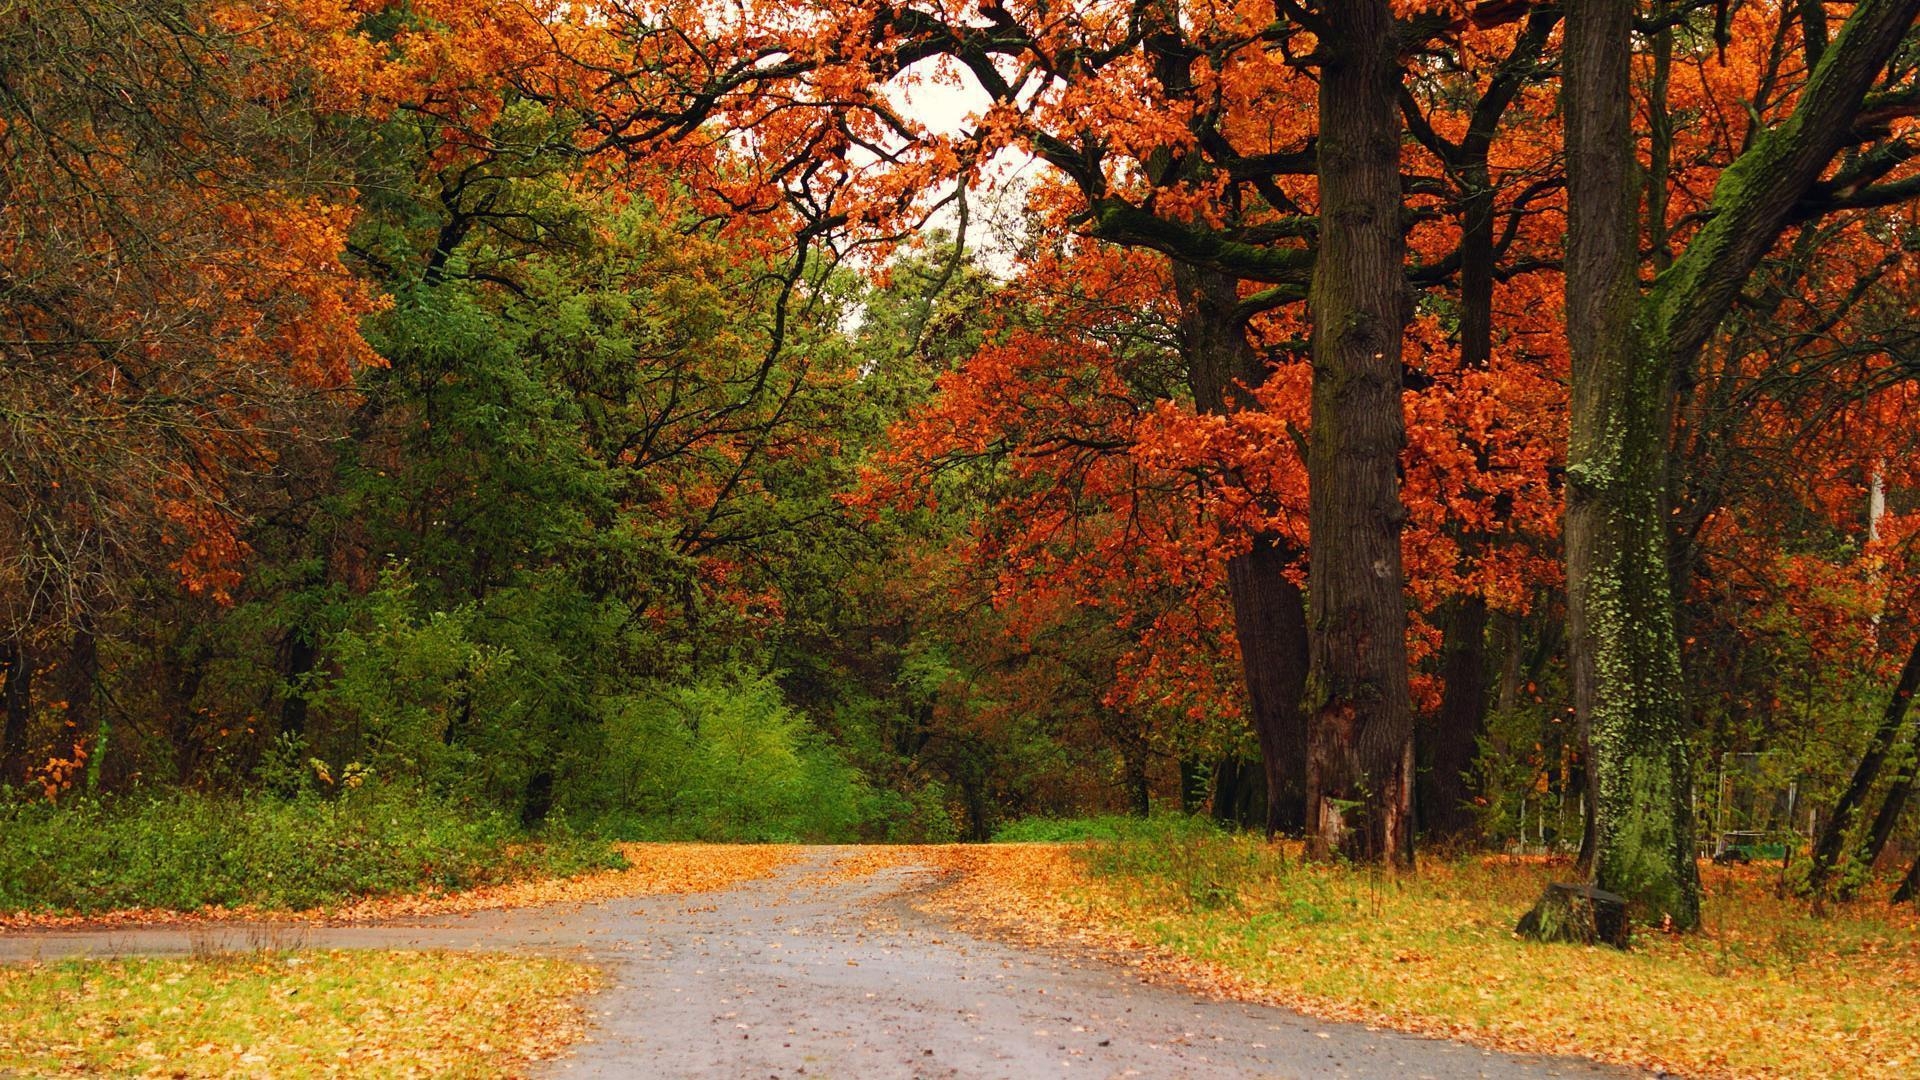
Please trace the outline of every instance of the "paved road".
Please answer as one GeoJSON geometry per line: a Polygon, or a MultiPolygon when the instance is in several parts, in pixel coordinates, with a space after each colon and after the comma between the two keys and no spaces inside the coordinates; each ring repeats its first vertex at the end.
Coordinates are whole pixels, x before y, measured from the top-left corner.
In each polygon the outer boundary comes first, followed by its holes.
{"type": "Polygon", "coordinates": [[[0,935],[0,959],[299,946],[523,949],[587,957],[609,970],[610,985],[591,1001],[598,1027],[574,1056],[545,1066],[552,1077],[831,1078],[1243,1077],[1436,1079],[1638,1076],[1578,1060],[1517,1057],[1454,1043],[1320,1021],[1281,1009],[1198,998],[1177,988],[1143,983],[1137,974],[1079,951],[1037,952],[968,935],[913,907],[914,896],[931,885],[932,871],[907,865],[856,878],[819,874],[847,851],[819,848],[777,876],[718,893],[483,913],[389,925],[322,928],[235,926],[0,935]]]}

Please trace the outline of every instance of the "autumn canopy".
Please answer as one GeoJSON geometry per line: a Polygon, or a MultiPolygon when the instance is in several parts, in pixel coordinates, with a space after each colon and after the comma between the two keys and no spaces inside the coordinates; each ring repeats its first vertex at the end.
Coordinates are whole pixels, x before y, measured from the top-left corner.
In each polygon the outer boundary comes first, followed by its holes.
{"type": "Polygon", "coordinates": [[[634,837],[982,839],[1014,817],[1170,807],[1305,842],[1314,856],[1396,864],[1469,845],[1562,853],[1651,922],[1699,922],[1698,857],[1779,848],[1801,854],[1798,885],[1820,900],[1874,889],[1876,860],[1915,887],[1920,601],[1920,1],[1396,0],[683,0],[636,4],[451,0],[82,0],[0,4],[0,781],[17,801],[109,799],[156,788],[340,799],[344,778],[634,837]]]}

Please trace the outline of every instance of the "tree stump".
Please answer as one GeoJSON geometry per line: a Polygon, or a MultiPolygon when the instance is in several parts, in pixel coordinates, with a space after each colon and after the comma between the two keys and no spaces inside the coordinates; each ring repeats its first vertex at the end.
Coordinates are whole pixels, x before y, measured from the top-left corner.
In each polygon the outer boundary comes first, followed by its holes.
{"type": "Polygon", "coordinates": [[[1534,907],[1521,917],[1516,927],[1516,933],[1533,940],[1591,945],[1603,943],[1621,949],[1628,948],[1630,933],[1626,898],[1591,885],[1576,883],[1554,883],[1549,885],[1534,907]]]}

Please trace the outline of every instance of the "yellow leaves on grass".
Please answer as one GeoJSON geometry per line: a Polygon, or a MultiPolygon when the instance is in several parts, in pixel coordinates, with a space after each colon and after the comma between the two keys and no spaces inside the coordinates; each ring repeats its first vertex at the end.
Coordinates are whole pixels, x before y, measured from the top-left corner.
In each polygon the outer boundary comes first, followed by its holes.
{"type": "Polygon", "coordinates": [[[190,1076],[362,1075],[482,1077],[525,1074],[530,1063],[556,1056],[585,1031],[578,995],[595,988],[597,975],[586,966],[550,958],[402,952],[242,953],[212,958],[93,961],[0,968],[0,1075],[90,1074],[190,1076]]]}
{"type": "MultiPolygon", "coordinates": [[[[1089,871],[1090,849],[1051,844],[935,850],[931,858],[954,874],[927,905],[989,932],[1030,944],[1077,943],[1095,948],[1150,974],[1222,996],[1282,1005],[1317,1015],[1455,1038],[1513,1051],[1582,1055],[1691,1076],[1790,1077],[1907,1077],[1920,1061],[1920,929],[1912,915],[1867,903],[1825,922],[1810,920],[1803,905],[1775,898],[1771,878],[1748,871],[1706,870],[1709,895],[1706,932],[1682,938],[1645,930],[1630,952],[1532,944],[1515,938],[1511,924],[1544,883],[1569,868],[1501,858],[1429,863],[1411,875],[1380,874],[1307,864],[1269,850],[1266,870],[1230,881],[1231,896],[1214,905],[1184,902],[1167,881],[1137,872],[1106,875],[1089,871]]],[[[1202,840],[1199,844],[1255,844],[1244,840],[1202,840]]]]}

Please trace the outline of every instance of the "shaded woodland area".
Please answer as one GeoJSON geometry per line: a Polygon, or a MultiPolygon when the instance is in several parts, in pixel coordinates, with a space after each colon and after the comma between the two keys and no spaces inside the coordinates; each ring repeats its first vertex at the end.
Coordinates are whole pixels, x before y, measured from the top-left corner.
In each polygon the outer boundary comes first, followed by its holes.
{"type": "Polygon", "coordinates": [[[74,0],[0,6],[0,356],[0,825],[203,799],[310,806],[366,799],[617,838],[984,840],[1016,818],[1177,808],[1366,864],[1480,847],[1564,853],[1653,922],[1699,922],[1698,856],[1794,855],[1793,885],[1818,903],[1920,890],[1920,812],[1909,807],[1920,746],[1920,471],[1920,0],[1528,3],[822,0],[618,4],[465,0],[74,0]]]}

